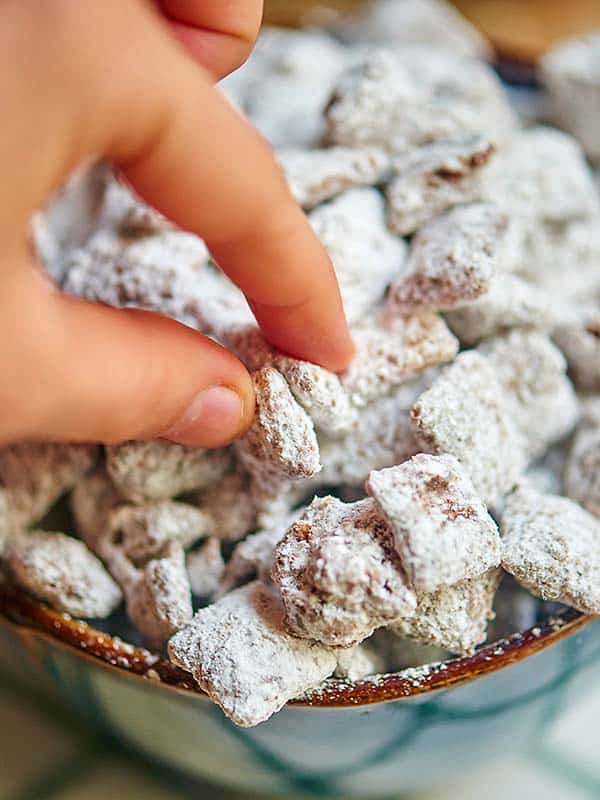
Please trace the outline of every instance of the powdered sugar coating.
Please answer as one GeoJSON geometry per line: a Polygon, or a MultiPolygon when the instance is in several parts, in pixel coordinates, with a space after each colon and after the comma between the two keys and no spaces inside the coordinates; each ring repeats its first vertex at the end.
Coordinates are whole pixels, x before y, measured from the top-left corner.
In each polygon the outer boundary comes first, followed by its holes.
{"type": "Polygon", "coordinates": [[[4,541],[11,531],[20,529],[41,519],[60,496],[78,483],[93,467],[98,456],[98,447],[91,445],[44,443],[20,443],[0,448],[0,504],[2,508],[0,523],[0,554],[4,545],[4,541]]]}
{"type": "Polygon", "coordinates": [[[560,42],[541,60],[540,77],[547,94],[546,96],[549,115],[559,126],[571,132],[581,143],[590,159],[597,161],[600,157],[600,148],[597,135],[598,125],[598,94],[600,90],[600,36],[596,31],[586,35],[560,42]]]}
{"type": "Polygon", "coordinates": [[[192,674],[197,682],[234,722],[242,726],[252,726],[266,720],[289,700],[317,685],[332,673],[336,665],[336,655],[330,648],[291,636],[284,630],[282,609],[276,597],[260,582],[256,581],[227,595],[216,603],[199,611],[189,625],[172,638],[169,644],[169,657],[173,663],[192,674]]]}
{"type": "Polygon", "coordinates": [[[220,595],[224,594],[256,578],[266,585],[271,583],[270,575],[276,546],[285,535],[288,529],[304,512],[300,509],[285,516],[279,523],[250,535],[236,546],[226,566],[220,588],[220,595]]]}
{"type": "Polygon", "coordinates": [[[537,221],[528,224],[517,269],[520,275],[550,293],[562,314],[558,321],[566,324],[587,319],[590,314],[597,312],[597,304],[593,300],[600,290],[600,275],[597,268],[600,258],[600,214],[584,219],[575,219],[568,221],[537,221]],[[578,269],[572,269],[575,263],[578,269]]]}
{"type": "Polygon", "coordinates": [[[570,375],[578,389],[592,391],[600,390],[600,317],[597,317],[586,324],[566,326],[560,328],[554,332],[554,340],[567,358],[570,375]]]}
{"type": "Polygon", "coordinates": [[[356,418],[356,412],[337,375],[315,364],[286,356],[280,353],[268,343],[259,328],[254,325],[231,330],[225,338],[225,342],[229,349],[240,358],[250,371],[259,370],[266,366],[274,366],[284,377],[295,398],[307,412],[318,429],[332,436],[341,435],[348,431],[356,418]]]}
{"type": "Polygon", "coordinates": [[[564,484],[565,494],[570,498],[576,501],[593,514],[600,517],[600,427],[596,425],[582,425],[575,438],[566,461],[564,476],[564,484]]]}
{"type": "Polygon", "coordinates": [[[341,147],[332,147],[318,150],[280,150],[276,155],[279,163],[283,169],[292,193],[297,202],[306,209],[310,209],[322,202],[330,199],[348,189],[359,186],[372,186],[379,182],[389,168],[389,156],[379,148],[367,147],[358,149],[341,147]]]}
{"type": "Polygon", "coordinates": [[[182,546],[176,542],[169,542],[160,554],[146,563],[138,572],[136,578],[132,583],[122,586],[126,596],[128,616],[139,632],[150,647],[161,650],[173,634],[189,623],[193,615],[190,585],[185,563],[185,556],[182,546]]]}
{"type": "Polygon", "coordinates": [[[4,558],[13,579],[17,584],[38,598],[49,602],[56,610],[84,618],[103,618],[109,616],[121,602],[122,596],[120,589],[107,572],[99,559],[80,541],[64,534],[44,531],[32,531],[12,537],[8,541],[4,558]]]}
{"type": "Polygon", "coordinates": [[[438,454],[445,453],[455,456],[468,473],[476,489],[486,504],[492,505],[506,492],[511,489],[525,466],[525,447],[521,435],[513,423],[503,389],[490,363],[479,353],[468,351],[460,354],[452,364],[444,369],[428,390],[417,400],[411,412],[415,435],[424,450],[438,454]]]}
{"type": "Polygon", "coordinates": [[[227,470],[230,464],[231,454],[227,448],[213,450],[195,449],[163,441],[133,441],[106,447],[106,464],[108,473],[116,486],[125,498],[135,503],[142,503],[152,500],[166,499],[185,492],[207,488],[215,484],[227,470]]]}
{"type": "Polygon", "coordinates": [[[316,428],[331,436],[339,436],[348,432],[356,418],[356,411],[345,388],[337,375],[315,364],[281,356],[276,361],[276,366],[285,378],[295,398],[310,416],[316,428]]]}
{"type": "Polygon", "coordinates": [[[298,522],[292,525],[276,549],[271,577],[279,588],[284,606],[286,628],[295,635],[331,645],[344,647],[359,643],[376,629],[396,618],[414,613],[415,597],[407,582],[402,566],[393,549],[389,531],[372,500],[366,500],[349,505],[331,497],[315,499],[298,522]]]}
{"type": "Polygon", "coordinates": [[[537,219],[564,225],[568,222],[596,217],[598,213],[599,201],[593,182],[591,171],[587,165],[581,147],[573,137],[558,130],[544,127],[536,127],[517,132],[505,154],[493,162],[493,179],[486,183],[487,196],[510,215],[531,221],[537,219]]]}
{"type": "Polygon", "coordinates": [[[256,528],[257,507],[251,495],[251,480],[249,474],[238,464],[234,469],[223,477],[213,486],[198,495],[198,504],[201,510],[210,515],[212,522],[212,531],[215,536],[224,541],[237,541],[243,538],[246,533],[256,528]]]}
{"type": "Polygon", "coordinates": [[[108,526],[113,537],[118,537],[124,552],[133,563],[144,562],[160,553],[169,542],[177,542],[186,550],[200,539],[209,536],[212,528],[212,518],[205,512],[187,503],[172,501],[159,501],[140,506],[123,505],[111,512],[108,519],[108,526]]]}
{"type": "Polygon", "coordinates": [[[52,228],[47,217],[43,211],[38,211],[32,215],[30,223],[30,234],[31,242],[36,259],[40,263],[51,278],[58,283],[62,280],[64,270],[61,246],[57,234],[52,228]]]}
{"type": "Polygon", "coordinates": [[[329,141],[341,145],[357,147],[368,145],[382,146],[395,154],[405,152],[411,147],[455,138],[466,133],[480,133],[495,143],[503,143],[516,126],[514,116],[492,71],[482,63],[458,57],[447,51],[436,51],[424,46],[409,46],[397,51],[380,48],[369,51],[360,63],[349,67],[338,82],[332,100],[326,110],[329,141]]]}
{"type": "Polygon", "coordinates": [[[451,5],[443,0],[378,0],[378,2],[368,5],[363,13],[358,16],[353,15],[349,20],[342,19],[342,31],[346,38],[376,44],[384,44],[398,48],[409,45],[421,44],[452,51],[458,55],[477,58],[489,58],[491,49],[484,37],[451,5]]]}
{"type": "Polygon", "coordinates": [[[388,214],[388,225],[392,231],[402,236],[411,234],[431,219],[454,206],[480,199],[482,195],[482,185],[486,172],[485,168],[496,150],[488,140],[476,135],[471,135],[453,141],[441,142],[413,150],[395,159],[393,163],[394,176],[387,188],[388,214]]]}
{"type": "Polygon", "coordinates": [[[198,548],[188,554],[186,561],[187,572],[192,591],[195,595],[203,597],[212,597],[218,590],[225,567],[220,541],[215,537],[211,537],[198,548]]]}
{"type": "Polygon", "coordinates": [[[316,31],[296,31],[280,29],[266,29],[261,33],[254,51],[245,68],[254,73],[241,98],[243,108],[259,131],[276,147],[315,147],[322,136],[324,127],[322,111],[347,57],[345,50],[338,42],[324,32],[316,31]]]}
{"type": "Polygon", "coordinates": [[[579,404],[573,387],[566,375],[566,361],[561,353],[546,336],[538,332],[516,329],[504,336],[491,339],[481,345],[479,350],[488,359],[505,392],[511,418],[526,444],[528,458],[534,459],[540,457],[554,443],[566,437],[574,429],[579,417],[579,404]]]}
{"type": "Polygon", "coordinates": [[[418,595],[417,609],[415,615],[407,619],[400,620],[390,627],[396,634],[413,639],[425,645],[436,646],[455,654],[468,655],[474,652],[475,647],[485,641],[488,623],[493,617],[492,605],[500,578],[500,570],[492,569],[482,575],[462,581],[454,585],[441,588],[434,592],[418,595]]]}
{"type": "Polygon", "coordinates": [[[204,271],[208,271],[208,253],[202,240],[188,233],[173,231],[137,239],[130,243],[117,237],[114,233],[101,230],[83,247],[72,251],[69,257],[64,288],[68,293],[117,307],[134,307],[162,313],[192,327],[203,328],[202,303],[204,271]]]}
{"type": "Polygon", "coordinates": [[[78,482],[70,496],[70,506],[78,535],[82,538],[91,550],[96,551],[97,540],[105,534],[108,527],[108,520],[112,511],[125,501],[103,468],[98,469],[78,482]]]}
{"type": "Polygon", "coordinates": [[[410,407],[428,384],[427,380],[414,380],[402,386],[389,396],[374,401],[360,411],[357,421],[346,436],[336,439],[319,435],[319,441],[323,470],[318,476],[323,485],[338,485],[361,486],[372,469],[378,469],[400,463],[420,450],[413,433],[409,415],[410,407]]]}
{"type": "Polygon", "coordinates": [[[406,245],[402,240],[392,235],[386,228],[384,200],[375,189],[351,189],[332,202],[315,209],[309,216],[310,223],[331,258],[339,282],[346,315],[350,323],[358,322],[382,300],[387,286],[404,268],[406,245]]]}
{"type": "Polygon", "coordinates": [[[385,395],[426,369],[451,360],[458,350],[458,343],[440,316],[427,312],[402,315],[389,308],[387,313],[381,313],[373,320],[369,320],[352,330],[356,347],[356,355],[342,377],[342,384],[356,406],[362,407],[385,395]]]}
{"type": "Polygon", "coordinates": [[[118,178],[113,174],[108,179],[105,186],[98,222],[99,227],[113,228],[122,238],[132,238],[156,234],[173,229],[173,225],[164,216],[141,200],[130,187],[125,185],[122,178],[118,178]]]}
{"type": "Polygon", "coordinates": [[[524,280],[516,275],[506,273],[497,275],[492,279],[488,292],[473,303],[447,313],[446,318],[451,329],[465,346],[471,346],[488,337],[500,334],[515,327],[524,327],[546,331],[550,330],[557,322],[559,318],[556,299],[542,288],[524,280]]]}
{"type": "Polygon", "coordinates": [[[374,499],[393,533],[394,544],[411,583],[417,592],[430,592],[468,578],[473,578],[500,564],[500,539],[496,525],[475,490],[469,476],[454,457],[447,455],[435,456],[419,454],[399,466],[371,472],[366,483],[367,492],[374,499]]]}
{"type": "Polygon", "coordinates": [[[284,378],[278,371],[270,367],[266,367],[253,374],[257,407],[253,423],[246,435],[237,444],[237,450],[242,462],[251,474],[262,476],[267,480],[268,475],[280,473],[290,478],[310,477],[320,470],[318,443],[311,420],[306,413],[294,399],[284,378]]]}
{"type": "Polygon", "coordinates": [[[568,498],[541,494],[525,486],[521,486],[507,498],[501,521],[503,537],[503,567],[531,592],[542,599],[564,603],[585,613],[598,614],[600,610],[600,521],[568,498]]]}
{"type": "Polygon", "coordinates": [[[501,267],[502,242],[507,226],[507,218],[495,205],[482,203],[460,206],[433,220],[420,229],[411,244],[406,273],[400,276],[392,288],[389,301],[403,309],[410,310],[423,307],[436,310],[447,310],[467,305],[488,291],[494,276],[501,267]]]}
{"type": "Polygon", "coordinates": [[[385,665],[383,658],[372,648],[367,645],[362,644],[349,648],[344,648],[340,649],[337,655],[337,665],[334,674],[335,677],[345,679],[349,681],[356,681],[361,679],[384,671],[385,665]]]}

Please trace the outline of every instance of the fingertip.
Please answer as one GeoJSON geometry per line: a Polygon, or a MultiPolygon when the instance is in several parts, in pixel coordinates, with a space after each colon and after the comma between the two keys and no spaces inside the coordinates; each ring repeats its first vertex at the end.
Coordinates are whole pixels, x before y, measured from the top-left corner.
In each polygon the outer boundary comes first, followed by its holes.
{"type": "Polygon", "coordinates": [[[325,357],[321,361],[323,367],[337,373],[342,372],[349,366],[356,353],[356,347],[354,342],[348,329],[346,327],[346,333],[339,336],[332,345],[325,357]]]}
{"type": "Polygon", "coordinates": [[[337,291],[328,308],[323,305],[321,297],[314,298],[307,304],[290,308],[276,308],[251,302],[249,303],[267,339],[278,349],[284,353],[298,359],[311,362],[334,372],[340,372],[347,368],[355,354],[355,347],[337,291]]]}
{"type": "Polygon", "coordinates": [[[254,396],[251,386],[234,389],[226,386],[215,386],[204,389],[195,396],[183,414],[173,426],[163,434],[162,438],[175,443],[191,447],[201,447],[212,448],[226,445],[243,435],[251,423],[254,412],[254,396]]]}

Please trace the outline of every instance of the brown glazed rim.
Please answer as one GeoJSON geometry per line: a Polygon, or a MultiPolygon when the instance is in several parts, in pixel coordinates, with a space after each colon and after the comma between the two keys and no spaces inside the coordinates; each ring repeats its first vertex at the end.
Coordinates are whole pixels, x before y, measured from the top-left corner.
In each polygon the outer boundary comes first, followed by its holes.
{"type": "MultiPolygon", "coordinates": [[[[352,682],[338,679],[329,679],[320,688],[289,704],[328,707],[359,706],[412,697],[462,684],[504,668],[539,652],[580,630],[595,619],[572,610],[568,610],[526,631],[482,647],[473,655],[421,668],[409,669],[352,682]]],[[[186,694],[205,696],[204,692],[194,684],[189,675],[166,660],[96,630],[87,624],[55,611],[9,586],[0,586],[0,613],[21,632],[48,639],[75,651],[83,658],[111,670],[147,681],[151,680],[186,694]]]]}

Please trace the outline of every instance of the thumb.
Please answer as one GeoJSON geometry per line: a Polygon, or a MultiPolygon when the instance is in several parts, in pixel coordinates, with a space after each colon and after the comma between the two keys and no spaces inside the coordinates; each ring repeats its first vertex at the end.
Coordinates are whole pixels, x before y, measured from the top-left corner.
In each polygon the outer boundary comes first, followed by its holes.
{"type": "Polygon", "coordinates": [[[16,299],[8,307],[21,309],[3,320],[5,341],[11,341],[0,396],[3,408],[11,411],[0,420],[0,442],[24,438],[107,442],[162,437],[185,445],[211,447],[223,445],[242,434],[251,422],[254,405],[251,380],[243,365],[221,346],[193,330],[160,315],[142,311],[115,309],[62,295],[33,270],[18,270],[3,293],[16,299]],[[26,315],[17,299],[27,297],[26,315]]]}

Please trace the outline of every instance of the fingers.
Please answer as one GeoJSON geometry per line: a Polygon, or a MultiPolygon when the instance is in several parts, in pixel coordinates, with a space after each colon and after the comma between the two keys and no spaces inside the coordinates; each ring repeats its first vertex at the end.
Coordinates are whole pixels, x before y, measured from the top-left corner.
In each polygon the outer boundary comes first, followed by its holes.
{"type": "Polygon", "coordinates": [[[112,153],[137,191],[150,203],[181,226],[203,237],[220,266],[245,293],[264,332],[275,345],[293,355],[338,371],[347,365],[353,352],[335,274],[329,258],[288,189],[269,146],[212,85],[205,75],[165,44],[154,44],[150,67],[140,78],[139,94],[151,102],[150,121],[132,120],[131,104],[110,98],[115,135],[111,143],[112,153]]]}
{"type": "Polygon", "coordinates": [[[228,0],[224,2],[212,0],[160,0],[160,5],[175,34],[186,47],[189,53],[216,78],[221,78],[240,66],[247,59],[258,33],[262,16],[262,0],[228,0]]]}
{"type": "Polygon", "coordinates": [[[0,48],[19,69],[0,71],[0,90],[4,81],[17,82],[6,119],[22,115],[22,98],[36,89],[45,112],[37,117],[38,103],[20,129],[0,138],[0,156],[5,148],[9,179],[0,186],[13,219],[7,219],[7,229],[15,229],[15,209],[38,206],[56,180],[88,155],[102,153],[116,160],[140,195],[182,227],[204,238],[221,267],[244,291],[270,341],[288,353],[338,371],[345,367],[354,353],[332,264],[304,215],[291,196],[269,146],[213,86],[210,76],[189,59],[165,29],[161,15],[142,1],[91,3],[81,15],[78,4],[61,0],[39,4],[46,23],[27,30],[29,5],[14,2],[12,13],[19,17],[18,36],[0,34],[0,48]],[[48,72],[53,77],[49,86],[39,86],[48,72]]]}
{"type": "Polygon", "coordinates": [[[6,348],[5,367],[0,393],[4,413],[0,425],[0,441],[5,442],[20,438],[36,438],[105,442],[162,437],[192,446],[220,447],[243,433],[253,417],[253,395],[250,377],[236,358],[214,342],[169,319],[148,312],[113,309],[62,295],[47,285],[34,270],[23,269],[2,286],[5,295],[16,298],[12,307],[18,308],[17,298],[28,297],[28,302],[11,321],[10,348],[6,348]]]}
{"type": "MultiPolygon", "coordinates": [[[[19,119],[0,139],[0,162],[6,166],[0,191],[0,241],[22,240],[29,214],[70,169],[87,156],[102,153],[114,158],[143,197],[181,226],[204,237],[222,267],[245,292],[267,336],[284,351],[333,369],[342,369],[351,357],[352,347],[331,262],[289,192],[267,144],[212,86],[212,78],[189,59],[165,29],[162,19],[142,0],[90,4],[82,15],[77,3],[55,0],[36,5],[46,24],[33,23],[32,6],[9,1],[7,28],[0,30],[0,58],[17,67],[0,71],[0,85],[7,120],[19,119]],[[24,112],[21,98],[35,96],[24,112]]],[[[244,367],[230,354],[192,330],[153,314],[111,309],[65,297],[47,287],[25,256],[20,269],[14,269],[3,245],[0,293],[5,347],[0,397],[6,412],[0,423],[0,442],[23,437],[108,441],[163,436],[192,445],[217,446],[244,432],[253,412],[252,386],[244,367]]]]}

